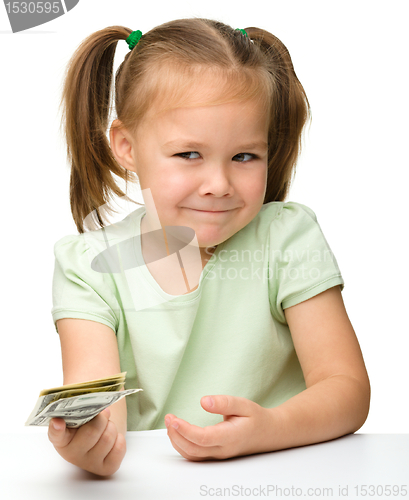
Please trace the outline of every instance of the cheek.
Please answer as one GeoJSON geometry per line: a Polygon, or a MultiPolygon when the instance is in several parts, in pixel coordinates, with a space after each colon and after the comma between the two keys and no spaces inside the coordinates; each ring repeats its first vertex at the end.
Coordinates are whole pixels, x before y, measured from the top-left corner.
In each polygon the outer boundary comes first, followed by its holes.
{"type": "Polygon", "coordinates": [[[190,176],[185,173],[174,170],[171,174],[167,173],[163,174],[159,183],[162,187],[162,189],[166,189],[166,197],[170,199],[175,199],[186,196],[193,190],[195,189],[195,185],[194,180],[190,178],[190,176]]]}
{"type": "Polygon", "coordinates": [[[243,183],[243,188],[246,192],[246,194],[249,200],[256,202],[261,198],[263,198],[266,190],[267,176],[267,169],[259,169],[261,170],[248,178],[243,183]]]}
{"type": "Polygon", "coordinates": [[[174,175],[162,175],[158,176],[158,179],[151,183],[152,185],[152,192],[159,208],[166,210],[171,210],[175,207],[188,196],[191,194],[189,183],[185,177],[176,174],[174,175]]]}

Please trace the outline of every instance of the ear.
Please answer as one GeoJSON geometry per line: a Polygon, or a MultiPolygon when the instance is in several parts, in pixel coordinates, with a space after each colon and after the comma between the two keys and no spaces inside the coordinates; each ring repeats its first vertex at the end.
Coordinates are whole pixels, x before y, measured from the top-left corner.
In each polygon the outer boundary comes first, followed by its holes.
{"type": "Polygon", "coordinates": [[[114,120],[110,129],[110,141],[111,149],[115,158],[121,166],[136,173],[137,173],[134,157],[134,153],[131,139],[131,135],[123,126],[119,120],[114,120]]]}

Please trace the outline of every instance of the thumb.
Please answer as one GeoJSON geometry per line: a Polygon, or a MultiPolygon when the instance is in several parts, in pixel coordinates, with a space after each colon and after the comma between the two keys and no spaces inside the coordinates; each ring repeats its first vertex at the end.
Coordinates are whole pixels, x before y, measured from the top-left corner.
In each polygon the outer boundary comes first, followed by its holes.
{"type": "Polygon", "coordinates": [[[253,407],[255,403],[245,398],[226,395],[218,395],[214,396],[206,396],[201,399],[201,405],[207,412],[229,416],[227,415],[244,416],[250,416],[253,412],[253,407]]]}
{"type": "Polygon", "coordinates": [[[77,429],[67,429],[65,421],[61,418],[51,418],[48,429],[48,436],[50,441],[55,447],[59,448],[64,447],[68,445],[72,439],[77,429]]]}

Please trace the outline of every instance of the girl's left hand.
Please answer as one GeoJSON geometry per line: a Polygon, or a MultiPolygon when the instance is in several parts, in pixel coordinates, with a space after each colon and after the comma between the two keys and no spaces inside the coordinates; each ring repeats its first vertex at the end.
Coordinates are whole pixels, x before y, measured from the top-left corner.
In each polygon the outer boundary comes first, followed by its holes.
{"type": "Polygon", "coordinates": [[[269,451],[267,442],[269,436],[274,432],[273,415],[272,409],[267,409],[245,398],[224,395],[201,397],[201,405],[208,412],[223,415],[224,422],[202,428],[191,424],[171,414],[164,416],[168,434],[173,446],[183,457],[192,461],[199,461],[213,459],[225,459],[233,457],[269,451]]]}

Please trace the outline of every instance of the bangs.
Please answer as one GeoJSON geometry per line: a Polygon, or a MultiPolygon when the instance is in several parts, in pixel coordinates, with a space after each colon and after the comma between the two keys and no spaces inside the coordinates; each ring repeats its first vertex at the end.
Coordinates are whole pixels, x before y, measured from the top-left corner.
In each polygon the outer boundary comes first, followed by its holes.
{"type": "Polygon", "coordinates": [[[234,102],[242,102],[252,100],[258,101],[264,109],[271,109],[273,90],[273,81],[270,74],[263,69],[215,66],[203,65],[188,65],[174,61],[169,61],[164,64],[157,64],[146,72],[143,79],[142,92],[140,86],[136,101],[140,104],[134,123],[153,118],[167,111],[178,108],[191,107],[212,106],[234,102]]]}

